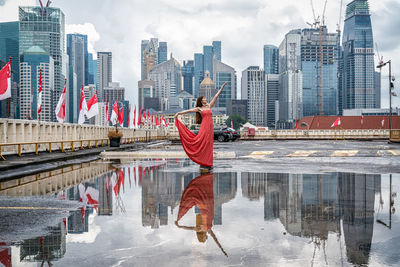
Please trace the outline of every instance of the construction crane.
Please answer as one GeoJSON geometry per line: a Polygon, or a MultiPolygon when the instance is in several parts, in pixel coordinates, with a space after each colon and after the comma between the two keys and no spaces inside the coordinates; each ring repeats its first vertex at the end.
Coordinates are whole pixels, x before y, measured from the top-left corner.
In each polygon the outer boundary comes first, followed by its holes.
{"type": "Polygon", "coordinates": [[[45,16],[46,14],[46,9],[44,8],[48,8],[52,2],[50,1],[52,0],[48,0],[45,7],[44,6],[42,2],[42,0],[39,0],[39,1],[41,8],[41,12],[42,16],[45,16]]]}

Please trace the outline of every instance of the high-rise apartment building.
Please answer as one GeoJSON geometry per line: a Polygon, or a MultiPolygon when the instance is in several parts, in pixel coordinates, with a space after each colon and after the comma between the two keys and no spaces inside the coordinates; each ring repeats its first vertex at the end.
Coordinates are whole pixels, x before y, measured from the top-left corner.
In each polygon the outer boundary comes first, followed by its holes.
{"type": "Polygon", "coordinates": [[[297,29],[291,31],[285,35],[285,38],[279,46],[279,67],[280,79],[279,84],[280,88],[279,97],[279,120],[286,125],[293,123],[296,119],[300,119],[303,115],[302,82],[301,57],[301,29],[297,29]]]}
{"type": "Polygon", "coordinates": [[[337,49],[338,33],[328,33],[327,27],[323,26],[321,30],[314,28],[302,29],[301,34],[301,58],[303,101],[303,116],[328,115],[338,115],[337,105],[338,89],[337,71],[338,67],[337,61],[338,53],[337,49]]]}
{"type": "MultiPolygon", "coordinates": [[[[63,68],[64,66],[63,59],[65,55],[65,17],[63,12],[59,8],[47,7],[19,7],[19,54],[21,55],[26,51],[33,46],[38,46],[45,50],[54,61],[54,80],[53,99],[58,99],[63,90],[64,86],[65,73],[63,73],[63,68]]],[[[53,101],[51,114],[53,114],[57,104],[57,101],[53,101]]],[[[53,120],[56,118],[53,115],[53,120]]]]}
{"type": "Polygon", "coordinates": [[[343,50],[343,67],[342,88],[343,92],[342,97],[343,105],[343,109],[368,108],[374,108],[376,104],[374,85],[374,52],[373,35],[368,0],[354,0],[347,5],[342,42],[343,50]]]}
{"type": "Polygon", "coordinates": [[[59,102],[53,98],[54,96],[53,92],[54,88],[54,60],[45,50],[37,46],[33,46],[27,50],[21,55],[20,70],[20,100],[19,98],[20,106],[20,113],[21,119],[39,119],[38,110],[38,95],[40,84],[40,74],[42,77],[42,109],[40,115],[40,121],[53,121],[55,117],[54,113],[54,109],[52,109],[52,102],[59,102]]]}
{"type": "Polygon", "coordinates": [[[279,48],[273,45],[264,45],[263,52],[264,66],[264,70],[266,74],[278,74],[279,72],[279,48]]]}
{"type": "Polygon", "coordinates": [[[105,101],[104,94],[104,88],[108,86],[112,81],[112,52],[98,52],[97,55],[97,88],[98,92],[99,102],[101,102],[105,101]]]}
{"type": "Polygon", "coordinates": [[[243,100],[247,100],[247,120],[251,121],[254,125],[261,126],[266,126],[266,101],[265,78],[265,72],[257,66],[251,66],[242,71],[241,90],[241,96],[243,100]]]}
{"type": "Polygon", "coordinates": [[[0,23],[0,69],[8,62],[10,57],[12,57],[11,69],[12,69],[12,83],[11,99],[0,100],[0,118],[9,116],[11,118],[19,118],[18,110],[19,100],[19,34],[19,22],[6,22],[4,23],[0,23]],[[9,101],[10,105],[7,105],[9,101]]]}

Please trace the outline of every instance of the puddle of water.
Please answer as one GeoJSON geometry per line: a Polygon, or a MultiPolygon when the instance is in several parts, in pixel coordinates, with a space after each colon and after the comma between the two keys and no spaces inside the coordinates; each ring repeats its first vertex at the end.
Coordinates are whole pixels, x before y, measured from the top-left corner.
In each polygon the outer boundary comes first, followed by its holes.
{"type": "Polygon", "coordinates": [[[391,175],[342,173],[299,174],[239,172],[222,172],[203,174],[198,171],[188,172],[180,171],[192,167],[188,160],[159,160],[155,161],[138,161],[123,165],[115,165],[96,162],[77,165],[31,177],[25,177],[15,182],[0,185],[0,263],[6,266],[47,266],[50,262],[54,266],[149,266],[153,265],[172,266],[210,266],[233,265],[266,266],[302,266],[341,265],[398,266],[400,262],[399,247],[400,242],[399,211],[400,174],[391,175]]]}

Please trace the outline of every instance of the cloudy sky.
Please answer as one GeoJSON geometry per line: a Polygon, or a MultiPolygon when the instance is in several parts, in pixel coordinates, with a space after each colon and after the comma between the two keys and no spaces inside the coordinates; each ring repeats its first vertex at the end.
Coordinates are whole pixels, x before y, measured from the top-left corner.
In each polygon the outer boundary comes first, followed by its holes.
{"type": "MultiPolygon", "coordinates": [[[[156,37],[168,43],[168,52],[181,62],[188,59],[193,59],[194,52],[202,52],[202,47],[216,40],[222,40],[222,61],[235,68],[238,75],[238,88],[240,88],[240,79],[242,70],[251,65],[263,65],[263,44],[273,44],[278,46],[290,29],[307,27],[306,22],[312,22],[313,18],[309,0],[206,0],[148,0],[144,1],[134,0],[53,0],[52,6],[61,8],[66,16],[66,33],[78,32],[89,35],[89,52],[108,51],[113,52],[113,80],[121,83],[126,89],[128,99],[133,103],[137,103],[137,82],[140,76],[140,40],[156,37]]],[[[378,45],[380,54],[386,59],[393,59],[393,73],[400,78],[400,70],[396,67],[400,61],[400,2],[395,0],[369,0],[375,41],[378,45]]],[[[38,0],[0,0],[0,22],[18,20],[18,5],[38,5],[38,0]]],[[[340,0],[327,0],[326,20],[329,32],[334,32],[339,19],[340,0]]],[[[388,107],[388,84],[383,82],[382,107],[388,107]]],[[[316,14],[322,14],[324,0],[314,0],[316,14]]],[[[345,6],[351,0],[343,0],[343,13],[345,13],[345,6]]],[[[394,100],[395,106],[400,106],[400,100],[394,100]]],[[[387,69],[382,76],[387,79],[387,69]]],[[[397,89],[400,85],[397,80],[395,85],[397,89]]]]}

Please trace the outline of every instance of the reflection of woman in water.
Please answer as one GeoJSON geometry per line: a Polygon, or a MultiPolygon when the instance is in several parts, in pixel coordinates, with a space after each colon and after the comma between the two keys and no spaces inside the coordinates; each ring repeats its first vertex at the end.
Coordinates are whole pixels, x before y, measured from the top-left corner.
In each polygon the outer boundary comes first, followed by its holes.
{"type": "Polygon", "coordinates": [[[180,203],[177,221],[175,221],[176,226],[182,229],[195,231],[199,242],[205,242],[207,239],[207,233],[210,235],[221,249],[225,256],[228,256],[221,246],[212,230],[212,226],[214,211],[213,181],[213,174],[209,174],[200,176],[191,181],[184,191],[180,203]],[[179,220],[187,213],[187,211],[196,205],[200,210],[200,214],[196,214],[196,227],[182,226],[178,224],[179,220]]]}
{"type": "Polygon", "coordinates": [[[179,132],[182,145],[188,157],[196,163],[209,168],[213,167],[213,142],[214,138],[213,127],[212,113],[211,109],[214,105],[218,97],[227,83],[225,82],[209,104],[207,103],[207,99],[203,96],[198,97],[196,101],[196,106],[195,108],[179,112],[175,114],[175,124],[179,132]],[[182,123],[177,118],[177,116],[187,113],[192,113],[196,112],[196,123],[201,125],[199,132],[197,135],[192,132],[182,123]]]}

